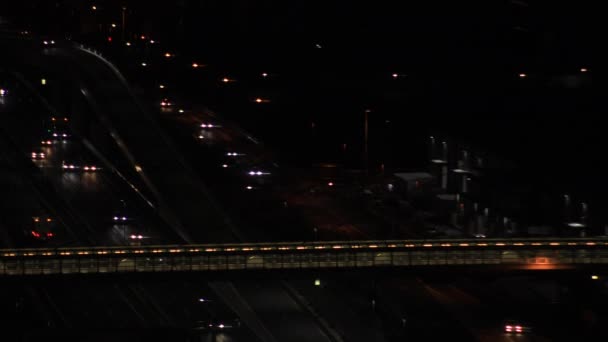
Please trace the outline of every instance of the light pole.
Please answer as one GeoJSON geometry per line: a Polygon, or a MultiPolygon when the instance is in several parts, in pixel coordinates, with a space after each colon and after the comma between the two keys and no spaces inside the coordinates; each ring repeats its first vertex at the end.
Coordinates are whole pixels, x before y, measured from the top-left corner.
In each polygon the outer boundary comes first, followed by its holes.
{"type": "Polygon", "coordinates": [[[365,110],[364,123],[364,157],[365,171],[366,175],[369,175],[369,159],[368,140],[369,136],[368,121],[368,115],[370,112],[369,108],[365,110]]]}
{"type": "Polygon", "coordinates": [[[127,7],[125,6],[123,6],[122,9],[122,41],[126,40],[125,39],[125,35],[126,17],[126,11],[127,7]]]}

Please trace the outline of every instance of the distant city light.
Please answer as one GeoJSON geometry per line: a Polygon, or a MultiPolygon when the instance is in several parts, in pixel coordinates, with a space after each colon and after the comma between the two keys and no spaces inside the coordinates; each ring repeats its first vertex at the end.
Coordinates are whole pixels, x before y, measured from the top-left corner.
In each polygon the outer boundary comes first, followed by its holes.
{"type": "Polygon", "coordinates": [[[186,112],[182,109],[179,109],[178,111],[179,113],[183,113],[186,112]]]}
{"type": "Polygon", "coordinates": [[[247,191],[248,190],[252,190],[254,188],[251,186],[246,186],[247,191]]]}
{"type": "Polygon", "coordinates": [[[523,73],[520,73],[519,76],[520,78],[524,78],[527,77],[527,74],[523,73]]]}
{"type": "Polygon", "coordinates": [[[229,166],[226,164],[222,164],[223,169],[224,168],[227,168],[229,166]]]}
{"type": "Polygon", "coordinates": [[[333,182],[328,182],[328,186],[332,187],[334,184],[333,182]]]}
{"type": "Polygon", "coordinates": [[[265,71],[263,74],[262,72],[262,77],[264,77],[264,78],[268,76],[268,75],[265,71]]]}
{"type": "Polygon", "coordinates": [[[155,44],[155,41],[154,40],[150,40],[150,44],[155,44]]]}
{"type": "Polygon", "coordinates": [[[159,86],[160,89],[165,89],[165,85],[162,84],[160,85],[159,86]]]}
{"type": "Polygon", "coordinates": [[[593,280],[598,280],[599,278],[599,276],[597,275],[592,275],[591,278],[593,280]]]}
{"type": "Polygon", "coordinates": [[[224,77],[223,79],[222,77],[222,82],[227,83],[231,81],[229,78],[224,77]]]}
{"type": "Polygon", "coordinates": [[[167,52],[163,55],[167,58],[171,58],[173,55],[171,53],[167,52]]]}
{"type": "Polygon", "coordinates": [[[143,62],[140,64],[144,67],[148,66],[147,65],[147,63],[143,62]]]}
{"type": "Polygon", "coordinates": [[[263,100],[260,98],[256,98],[255,101],[257,103],[261,103],[263,100]]]}
{"type": "Polygon", "coordinates": [[[321,284],[321,283],[320,279],[315,279],[314,284],[316,286],[320,286],[321,284]]]}
{"type": "Polygon", "coordinates": [[[581,67],[580,72],[584,73],[588,71],[588,69],[586,68],[582,68],[581,67]]]}
{"type": "Polygon", "coordinates": [[[199,66],[199,64],[197,63],[192,63],[192,67],[194,68],[198,68],[199,66]]]}
{"type": "Polygon", "coordinates": [[[97,10],[97,8],[94,4],[91,8],[93,11],[97,10]]]}
{"type": "Polygon", "coordinates": [[[118,26],[114,23],[112,23],[111,26],[112,28],[116,28],[118,26]]]}
{"type": "Polygon", "coordinates": [[[141,40],[145,40],[146,38],[146,36],[145,35],[141,35],[140,38],[141,40]]]}
{"type": "Polygon", "coordinates": [[[131,43],[130,42],[126,42],[125,46],[126,45],[127,46],[131,46],[131,43]]]}
{"type": "Polygon", "coordinates": [[[397,78],[400,76],[396,73],[393,73],[392,76],[393,78],[397,78]]]}
{"type": "Polygon", "coordinates": [[[46,85],[47,83],[46,79],[44,78],[42,78],[41,81],[41,85],[46,85]]]}

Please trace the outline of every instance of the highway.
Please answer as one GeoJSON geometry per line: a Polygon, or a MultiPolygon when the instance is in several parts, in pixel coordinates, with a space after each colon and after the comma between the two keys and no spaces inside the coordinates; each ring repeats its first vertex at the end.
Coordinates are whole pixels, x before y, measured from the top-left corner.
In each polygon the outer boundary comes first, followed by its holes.
{"type": "MultiPolygon", "coordinates": [[[[233,238],[230,229],[225,229],[221,219],[213,218],[217,210],[209,206],[209,196],[200,181],[180,159],[179,155],[162,136],[152,120],[144,115],[137,117],[134,113],[144,113],[137,106],[132,98],[124,97],[130,91],[122,85],[116,87],[117,83],[102,86],[100,81],[107,81],[108,72],[113,75],[114,71],[88,52],[76,49],[67,54],[64,50],[52,48],[47,53],[57,65],[62,62],[72,64],[72,76],[80,83],[80,87],[90,107],[86,112],[101,121],[104,128],[109,130],[122,156],[103,156],[105,160],[126,159],[132,161],[131,170],[135,169],[143,181],[138,182],[127,174],[127,179],[139,185],[145,184],[147,194],[153,194],[153,201],[163,219],[181,239],[188,241],[191,235],[200,240],[226,241],[233,238]],[[197,229],[201,221],[207,223],[207,229],[197,229]],[[177,178],[184,182],[176,182],[177,178]]],[[[89,220],[98,226],[102,220],[98,210],[91,211],[84,198],[95,199],[99,194],[118,201],[124,197],[102,192],[98,194],[90,182],[84,192],[73,183],[71,188],[65,193],[85,211],[89,210],[89,220]]],[[[304,314],[293,318],[297,325],[302,323],[312,329],[316,324],[308,315],[304,314]]],[[[50,307],[62,307],[66,298],[53,299],[55,294],[44,295],[50,307]]],[[[82,159],[85,155],[78,154],[84,150],[68,150],[65,154],[76,153],[82,159]]],[[[114,297],[122,297],[123,290],[112,291],[114,297]]],[[[69,184],[70,179],[63,177],[60,181],[64,186],[69,184]]],[[[289,297],[280,290],[276,289],[283,300],[289,297]]],[[[138,303],[127,295],[126,303],[138,303]]],[[[113,167],[102,163],[107,171],[113,167]]],[[[100,186],[108,183],[92,182],[100,186]]],[[[104,173],[103,169],[94,176],[104,173]]],[[[54,175],[59,175],[60,171],[56,171],[54,175]]],[[[314,336],[323,336],[322,332],[314,336]]],[[[137,292],[145,292],[140,288],[137,292]]],[[[132,311],[138,311],[135,306],[132,311]]],[[[252,297],[245,300],[251,301],[252,297]]]]}

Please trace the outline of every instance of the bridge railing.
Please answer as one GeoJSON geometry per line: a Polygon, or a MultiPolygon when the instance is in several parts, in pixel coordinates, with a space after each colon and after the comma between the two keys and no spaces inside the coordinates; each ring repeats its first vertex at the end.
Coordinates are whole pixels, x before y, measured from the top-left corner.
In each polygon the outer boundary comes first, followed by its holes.
{"type": "Polygon", "coordinates": [[[0,275],[71,274],[139,272],[173,272],[293,269],[328,268],[409,267],[449,266],[466,265],[508,265],[526,268],[554,268],[567,265],[586,264],[608,264],[608,239],[555,239],[551,240],[533,239],[502,240],[494,239],[472,240],[420,240],[304,242],[243,244],[185,245],[130,247],[92,247],[45,249],[22,249],[0,250],[0,275]]]}

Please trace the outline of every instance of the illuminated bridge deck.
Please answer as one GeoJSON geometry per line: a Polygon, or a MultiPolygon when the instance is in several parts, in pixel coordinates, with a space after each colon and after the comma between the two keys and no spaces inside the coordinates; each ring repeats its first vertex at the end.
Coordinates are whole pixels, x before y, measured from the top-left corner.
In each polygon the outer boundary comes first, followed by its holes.
{"type": "Polygon", "coordinates": [[[548,269],[585,264],[608,264],[608,238],[580,239],[517,239],[507,240],[487,239],[465,240],[412,240],[308,242],[188,245],[177,245],[122,247],[92,247],[45,249],[0,249],[0,275],[34,275],[157,272],[189,272],[245,270],[266,270],[392,267],[428,267],[470,265],[505,265],[528,269],[548,269]]]}

